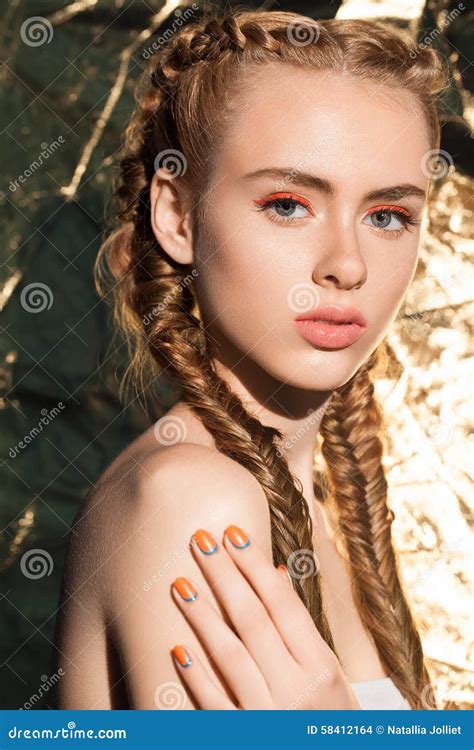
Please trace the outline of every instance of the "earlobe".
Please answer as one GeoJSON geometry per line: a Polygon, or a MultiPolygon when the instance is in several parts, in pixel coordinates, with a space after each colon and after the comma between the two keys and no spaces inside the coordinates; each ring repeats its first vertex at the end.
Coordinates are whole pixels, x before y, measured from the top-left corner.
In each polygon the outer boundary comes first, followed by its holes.
{"type": "Polygon", "coordinates": [[[191,264],[193,260],[192,230],[188,215],[185,211],[183,197],[178,189],[177,179],[171,172],[161,167],[154,174],[150,187],[150,218],[152,230],[162,249],[176,262],[180,264],[191,264]]]}

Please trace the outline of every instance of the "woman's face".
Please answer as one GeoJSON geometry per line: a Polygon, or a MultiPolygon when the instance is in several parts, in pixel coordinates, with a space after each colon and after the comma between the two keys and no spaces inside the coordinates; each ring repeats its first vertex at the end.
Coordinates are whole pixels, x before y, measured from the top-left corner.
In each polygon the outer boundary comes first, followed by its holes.
{"type": "MultiPolygon", "coordinates": [[[[220,149],[211,189],[206,199],[207,225],[195,250],[196,290],[203,319],[212,338],[220,343],[220,359],[240,357],[250,359],[277,380],[308,390],[330,390],[346,382],[376,348],[396,315],[416,267],[420,225],[404,224],[403,216],[420,221],[428,185],[422,159],[431,146],[422,113],[411,93],[354,79],[285,67],[260,72],[254,86],[249,87],[220,149]],[[350,327],[359,337],[352,343],[324,345],[325,339],[307,340],[317,324],[295,324],[296,318],[327,305],[357,308],[366,320],[366,328],[350,327]],[[398,185],[409,189],[407,196],[393,192],[398,185]]],[[[327,323],[322,332],[336,330],[327,323]]]]}

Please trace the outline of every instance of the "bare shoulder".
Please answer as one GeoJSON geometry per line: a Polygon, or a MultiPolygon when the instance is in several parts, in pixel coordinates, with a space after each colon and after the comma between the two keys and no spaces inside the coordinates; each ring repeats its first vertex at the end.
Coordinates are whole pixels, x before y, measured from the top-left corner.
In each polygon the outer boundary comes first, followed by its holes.
{"type": "MultiPolygon", "coordinates": [[[[150,454],[128,471],[109,474],[106,482],[100,483],[90,501],[92,510],[83,520],[91,527],[101,528],[94,545],[100,544],[102,558],[101,587],[104,609],[123,667],[132,708],[161,708],[160,688],[171,684],[181,708],[193,708],[190,696],[182,690],[170,652],[176,643],[189,643],[204,661],[208,656],[173,600],[170,588],[176,577],[187,576],[226,619],[226,614],[215,597],[189,547],[190,536],[200,527],[210,531],[220,544],[226,526],[235,524],[245,529],[272,560],[270,516],[266,497],[259,483],[247,469],[228,457],[209,447],[191,443],[180,443],[150,454]]],[[[207,664],[216,679],[220,679],[211,666],[207,664]]],[[[97,549],[90,556],[97,560],[97,549]]]]}

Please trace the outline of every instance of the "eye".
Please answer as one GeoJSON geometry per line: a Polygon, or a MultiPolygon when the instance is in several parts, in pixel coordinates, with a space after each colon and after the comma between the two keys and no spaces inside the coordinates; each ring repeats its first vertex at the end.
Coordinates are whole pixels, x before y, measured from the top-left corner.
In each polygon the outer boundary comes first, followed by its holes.
{"type": "Polygon", "coordinates": [[[379,206],[365,217],[369,220],[374,229],[397,236],[405,229],[409,229],[410,225],[420,224],[421,220],[416,220],[409,212],[404,209],[387,206],[379,206]]]}
{"type": "Polygon", "coordinates": [[[282,224],[287,224],[300,221],[314,214],[310,205],[304,198],[288,193],[278,193],[263,199],[253,201],[258,206],[257,210],[267,212],[270,219],[282,224]]]}

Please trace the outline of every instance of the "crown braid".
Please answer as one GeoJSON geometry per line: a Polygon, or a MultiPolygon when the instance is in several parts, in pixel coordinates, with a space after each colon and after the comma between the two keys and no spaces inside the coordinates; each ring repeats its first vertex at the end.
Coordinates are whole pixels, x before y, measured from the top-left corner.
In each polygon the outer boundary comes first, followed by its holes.
{"type": "MultiPolygon", "coordinates": [[[[126,130],[116,194],[118,205],[116,224],[100,249],[95,270],[98,293],[107,294],[103,281],[108,272],[112,272],[115,319],[127,337],[131,361],[121,385],[133,378],[137,385],[166,370],[182,396],[215,439],[217,448],[249,470],[261,485],[269,503],[274,564],[288,563],[291,556],[313,550],[312,521],[301,487],[278,448],[282,433],[249,415],[242,402],[215,370],[211,345],[200,320],[194,284],[181,284],[182,268],[164,252],[151,231],[149,187],[156,169],[155,157],[170,148],[185,158],[187,169],[175,177],[198,195],[205,194],[220,137],[232,115],[232,103],[242,87],[242,74],[256,65],[287,63],[325,71],[343,72],[381,83],[398,85],[415,93],[425,113],[434,149],[439,146],[439,127],[435,96],[450,84],[441,56],[428,46],[413,53],[403,41],[373,21],[316,20],[288,12],[231,11],[220,17],[208,17],[179,31],[159,54],[153,55],[137,90],[137,106],[126,130]],[[314,35],[317,43],[294,44],[289,37],[289,27],[314,35]]],[[[328,504],[336,509],[338,529],[350,562],[354,595],[362,620],[374,639],[379,656],[412,708],[432,707],[421,702],[428,681],[419,636],[400,583],[391,537],[392,512],[387,506],[387,486],[382,464],[381,412],[375,400],[369,370],[376,361],[376,352],[343,387],[336,389],[321,423],[322,453],[327,466],[328,504]]],[[[295,576],[293,583],[327,645],[336,652],[322,601],[320,576],[317,570],[310,576],[295,576]]],[[[204,215],[195,210],[196,230],[205,227],[204,215]]]]}

